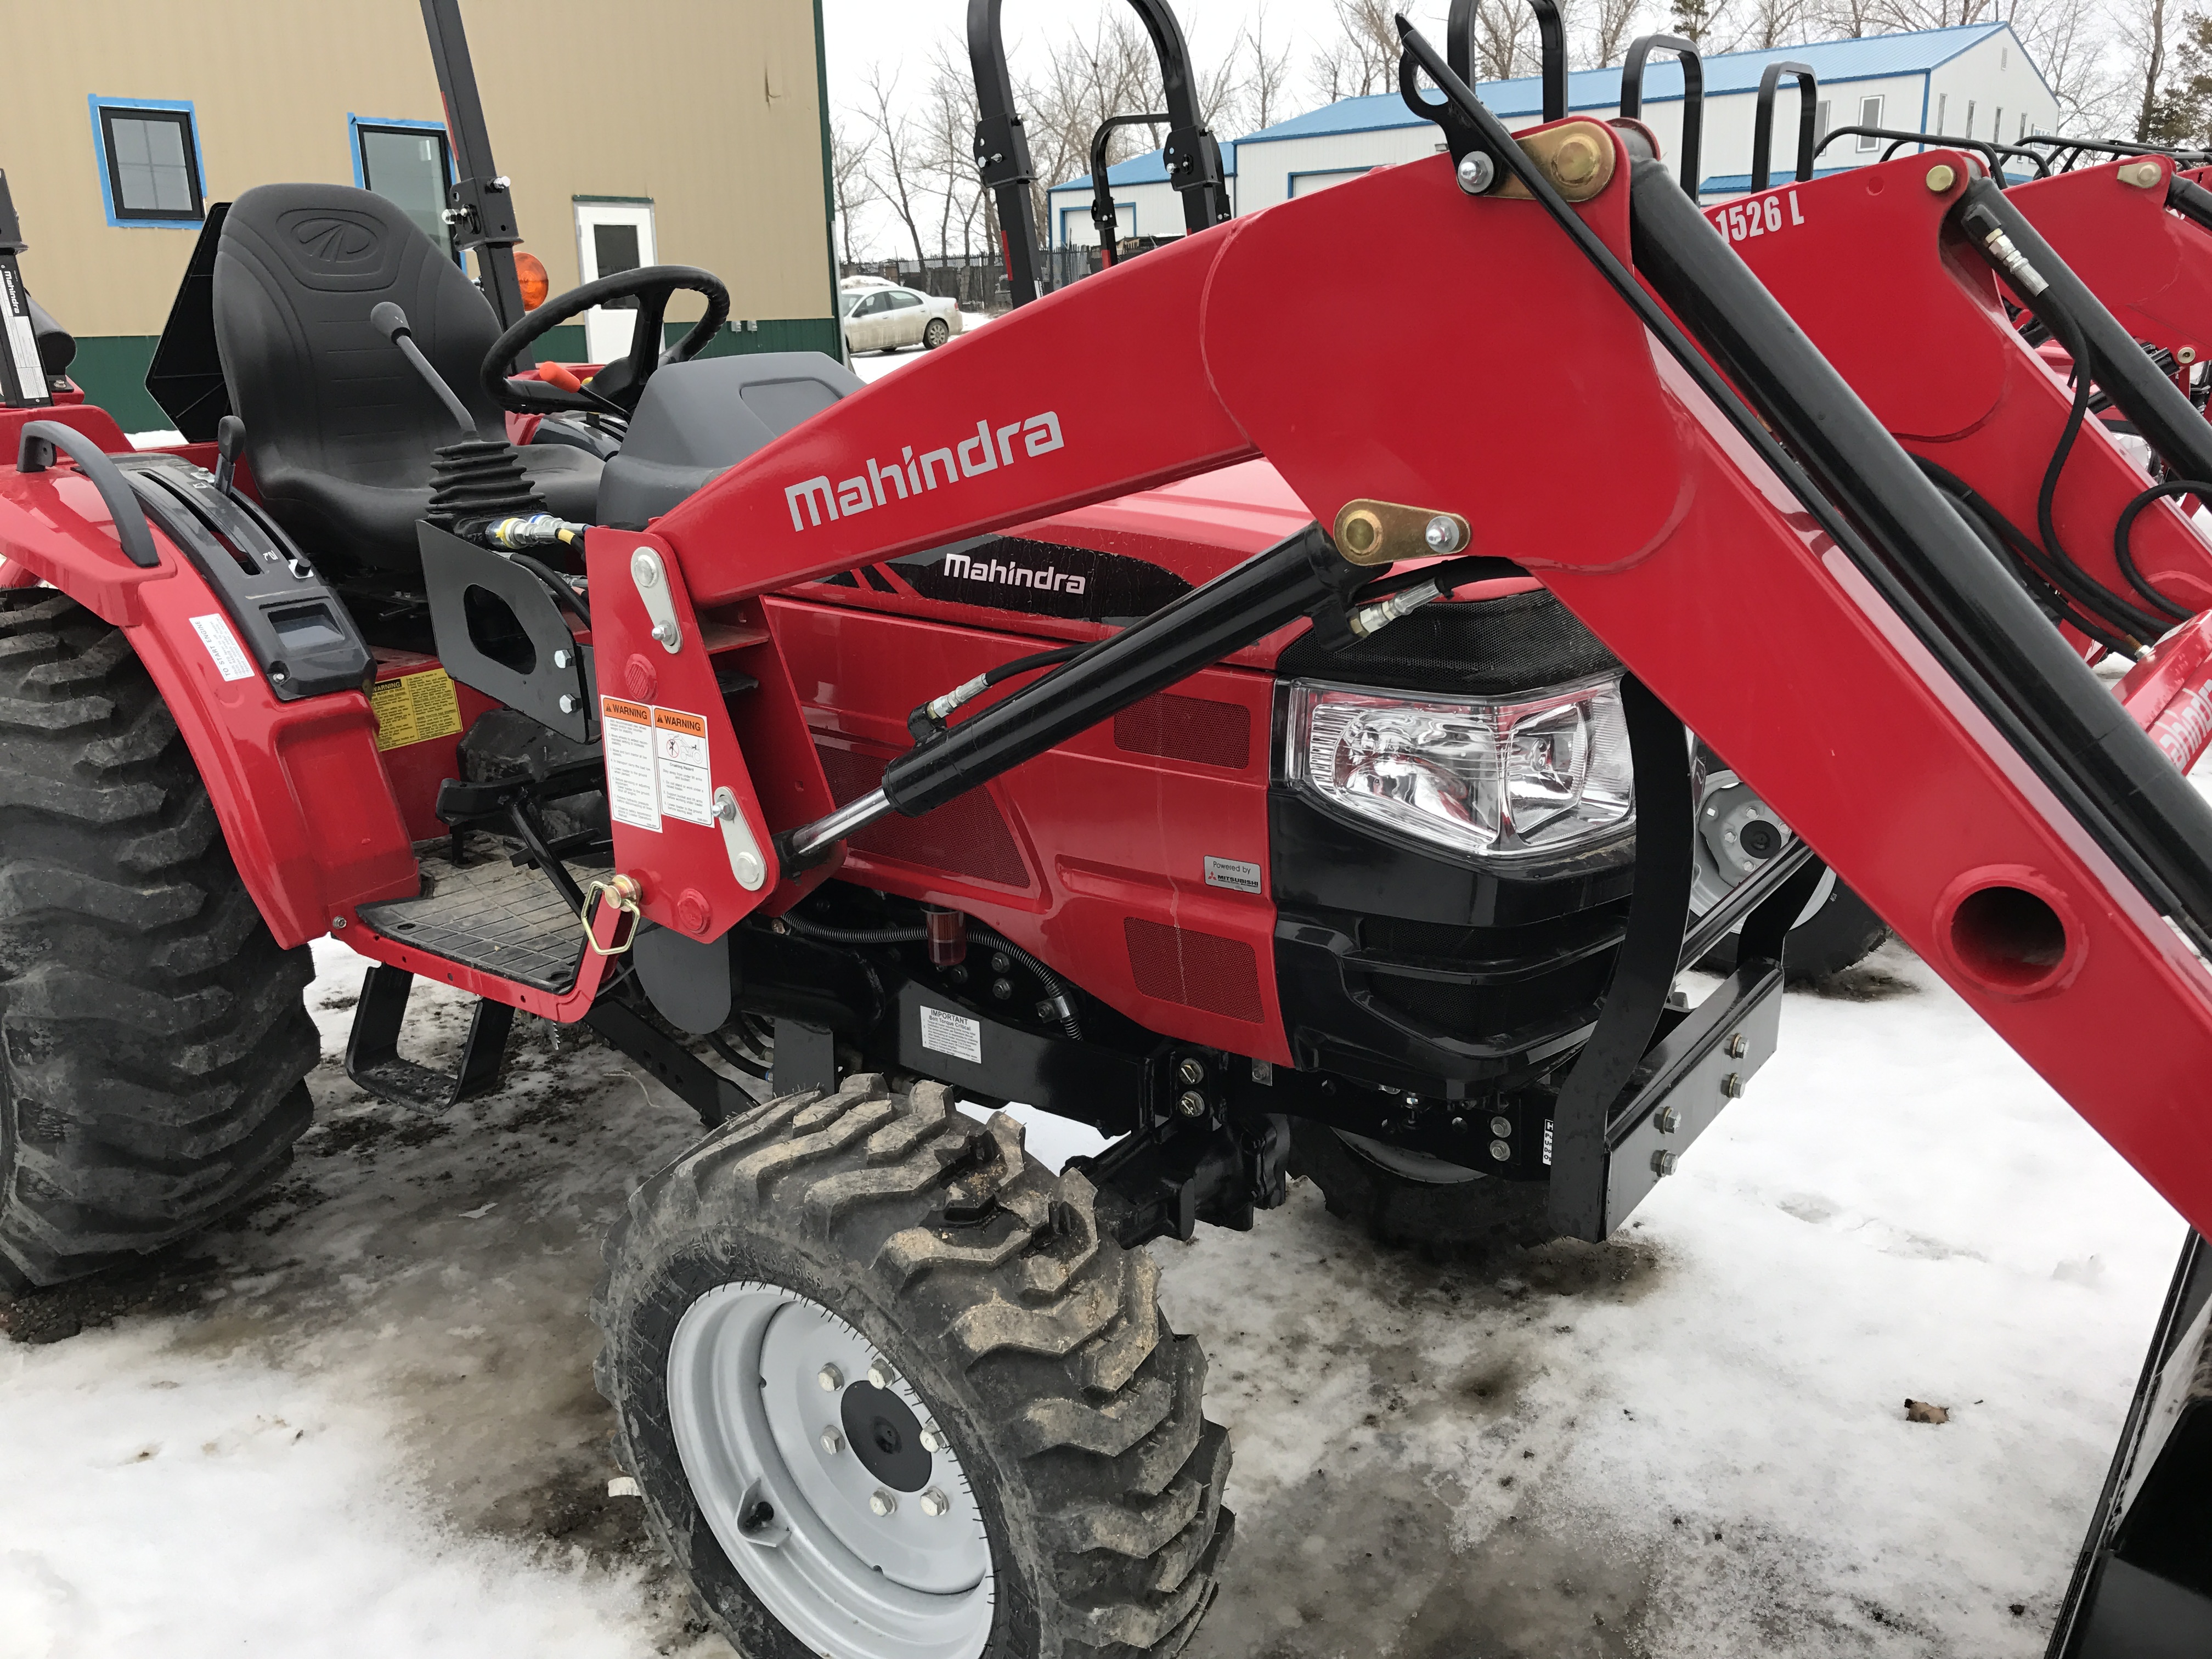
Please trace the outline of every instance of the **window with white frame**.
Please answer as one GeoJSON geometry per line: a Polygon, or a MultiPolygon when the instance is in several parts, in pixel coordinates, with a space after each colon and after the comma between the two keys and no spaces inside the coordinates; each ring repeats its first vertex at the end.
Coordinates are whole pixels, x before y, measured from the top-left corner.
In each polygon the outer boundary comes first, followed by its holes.
{"type": "MultiPolygon", "coordinates": [[[[1857,125],[1863,127],[1877,128],[1882,125],[1884,99],[1881,95],[1863,97],[1859,101],[1859,112],[1857,125]]],[[[1879,147],[1881,141],[1871,135],[1861,134],[1856,141],[1856,149],[1860,152],[1872,152],[1879,147]]]]}

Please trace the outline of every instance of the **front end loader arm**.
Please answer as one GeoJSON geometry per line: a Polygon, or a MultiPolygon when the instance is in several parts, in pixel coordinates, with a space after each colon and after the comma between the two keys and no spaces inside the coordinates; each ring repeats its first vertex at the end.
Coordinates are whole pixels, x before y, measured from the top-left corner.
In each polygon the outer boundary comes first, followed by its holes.
{"type": "Polygon", "coordinates": [[[2212,922],[2212,814],[1655,164],[1632,186],[1637,267],[1698,337],[1686,342],[1623,264],[1632,228],[1628,158],[1610,131],[1589,123],[1612,181],[1572,210],[1438,62],[1425,65],[1532,200],[1463,195],[1446,157],[1398,167],[1232,223],[1053,295],[842,404],[740,466],[654,527],[688,586],[708,605],[1263,453],[1323,524],[1359,498],[1464,515],[1476,553],[1513,557],[1543,580],[1675,714],[1707,738],[1854,888],[2197,1226],[2212,1225],[2212,1130],[2198,1104],[2212,1055],[2212,978],[2197,953],[2212,922]],[[874,479],[972,438],[976,467],[896,494],[874,479]],[[2128,1066],[2108,1064],[2102,1036],[2130,1032],[2128,1066]],[[1739,404],[1699,348],[1759,404],[1739,404]],[[854,507],[823,513],[817,479],[854,507]]]}

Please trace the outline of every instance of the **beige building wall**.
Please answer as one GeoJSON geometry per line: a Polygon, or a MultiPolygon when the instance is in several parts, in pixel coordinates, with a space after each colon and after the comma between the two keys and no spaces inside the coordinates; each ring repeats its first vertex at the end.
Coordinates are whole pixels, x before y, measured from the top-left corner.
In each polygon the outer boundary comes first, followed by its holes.
{"type": "MultiPolygon", "coordinates": [[[[545,262],[556,294],[579,283],[574,196],[651,198],[659,261],[702,265],[728,284],[738,319],[830,319],[835,309],[828,238],[816,0],[462,0],[496,165],[512,179],[524,246],[545,262]]],[[[355,182],[347,118],[444,120],[419,0],[0,0],[7,93],[0,97],[0,153],[29,247],[21,262],[27,284],[57,319],[82,338],[158,335],[198,232],[106,224],[88,97],[191,101],[211,203],[271,181],[355,182]]],[[[679,295],[671,318],[697,316],[697,301],[679,295]]]]}

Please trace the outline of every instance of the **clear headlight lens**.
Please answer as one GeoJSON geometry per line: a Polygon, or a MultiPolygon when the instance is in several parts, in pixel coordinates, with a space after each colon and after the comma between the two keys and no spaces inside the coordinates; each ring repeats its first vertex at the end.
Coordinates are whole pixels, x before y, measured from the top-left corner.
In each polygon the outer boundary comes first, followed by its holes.
{"type": "Polygon", "coordinates": [[[1291,778],[1336,811],[1485,862],[1528,860],[1616,837],[1632,824],[1634,795],[1630,748],[1617,679],[1610,678],[1513,701],[1401,696],[1306,682],[1293,683],[1287,762],[1291,778]]]}

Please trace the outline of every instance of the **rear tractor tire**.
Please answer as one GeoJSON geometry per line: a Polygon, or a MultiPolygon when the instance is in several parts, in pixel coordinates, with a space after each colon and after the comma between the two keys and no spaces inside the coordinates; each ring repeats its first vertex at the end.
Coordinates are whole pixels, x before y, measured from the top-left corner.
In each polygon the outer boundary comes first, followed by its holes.
{"type": "Polygon", "coordinates": [[[312,1112],[305,1078],[319,1059],[319,1039],[302,1001],[313,970],[307,949],[278,949],[230,860],[206,788],[167,709],[122,632],[50,589],[0,592],[0,1293],[59,1282],[173,1243],[252,1198],[283,1170],[312,1112]]]}
{"type": "Polygon", "coordinates": [[[1539,1244],[1557,1236],[1547,1220],[1548,1182],[1513,1181],[1453,1164],[1431,1156],[1342,1132],[1309,1119],[1292,1120],[1294,1166],[1321,1190],[1329,1213],[1360,1227],[1381,1244],[1419,1248],[1445,1255],[1539,1244]]]}
{"type": "Polygon", "coordinates": [[[1054,1176],[1024,1155],[1020,1127],[1002,1113],[985,1127],[953,1110],[939,1084],[897,1093],[866,1074],[831,1094],[786,1096],[724,1126],[641,1187],[611,1236],[595,1315],[605,1339],[597,1380],[617,1416],[617,1453],[639,1484],[652,1530],[690,1578],[720,1631],[750,1659],[1168,1659],[1182,1650],[1209,1603],[1234,1520],[1220,1502],[1230,1460],[1226,1431],[1200,1415],[1204,1361],[1196,1341],[1169,1331],[1157,1307],[1155,1264],[1103,1235],[1093,1190],[1079,1173],[1054,1176]]]}

